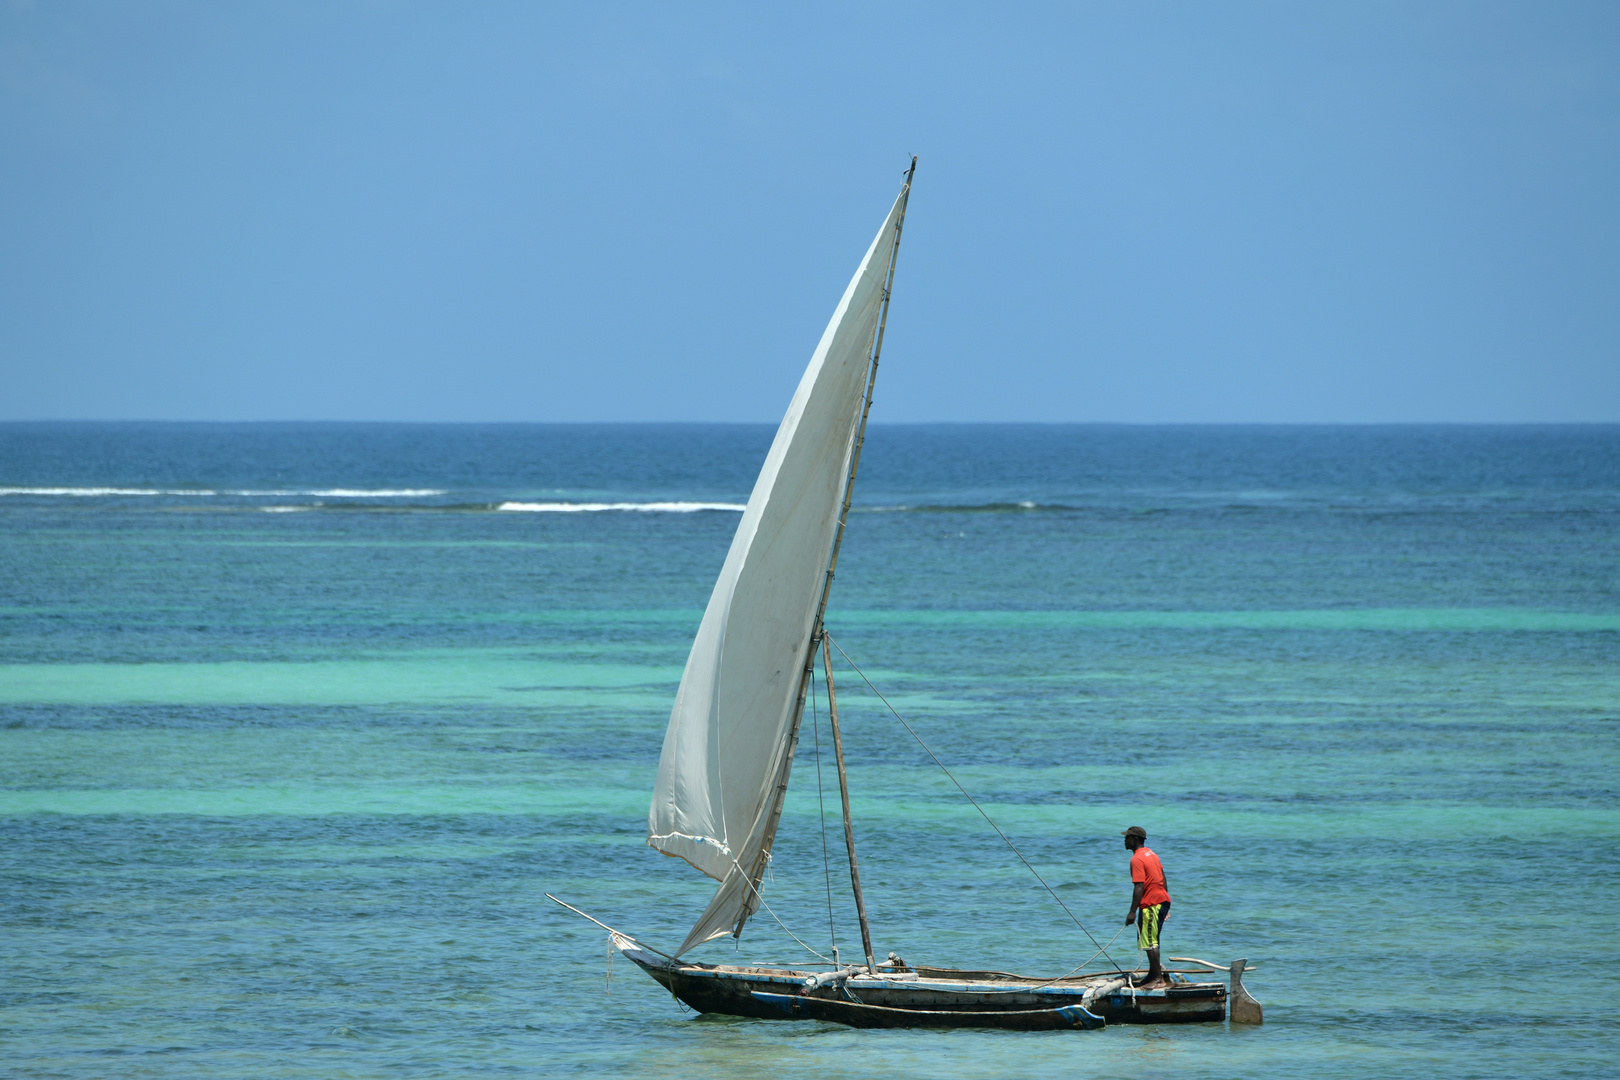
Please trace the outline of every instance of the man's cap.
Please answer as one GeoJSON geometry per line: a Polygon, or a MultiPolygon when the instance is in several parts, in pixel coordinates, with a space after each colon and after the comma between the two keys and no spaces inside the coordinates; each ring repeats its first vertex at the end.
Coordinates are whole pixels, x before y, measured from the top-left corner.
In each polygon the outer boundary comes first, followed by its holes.
{"type": "Polygon", "coordinates": [[[1131,826],[1122,832],[1121,835],[1127,837],[1134,837],[1145,840],[1147,835],[1145,829],[1139,826],[1131,826]]]}

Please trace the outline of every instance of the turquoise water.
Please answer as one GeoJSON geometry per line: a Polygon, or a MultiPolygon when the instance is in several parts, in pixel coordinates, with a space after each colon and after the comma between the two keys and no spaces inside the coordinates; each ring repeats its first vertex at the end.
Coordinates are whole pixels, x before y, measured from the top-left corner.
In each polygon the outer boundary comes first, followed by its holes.
{"type": "MultiPolygon", "coordinates": [[[[1117,931],[1130,890],[1119,830],[1142,823],[1165,862],[1175,902],[1167,953],[1252,961],[1264,1028],[1110,1029],[1095,1033],[881,1032],[692,1016],[622,958],[610,971],[605,933],[543,899],[548,890],[661,948],[678,942],[712,890],[709,881],[643,845],[647,796],[685,652],[737,518],[730,510],[525,512],[506,503],[743,502],[771,434],[765,427],[0,425],[0,1057],[9,1076],[380,1077],[518,1075],[821,1076],[837,1070],[968,1078],[1079,1073],[1196,1076],[1588,1076],[1612,1072],[1620,1041],[1611,1005],[1620,980],[1620,428],[876,428],[828,620],[834,634],[1103,941],[1117,931]]],[[[915,961],[1058,974],[1093,950],[851,671],[839,674],[863,871],[878,947],[915,961]]],[[[807,726],[766,898],[793,931],[824,953],[829,939],[813,734],[807,726]]],[[[813,960],[762,912],[741,940],[704,946],[698,959],[813,960]]],[[[834,881],[836,937],[847,954],[859,943],[846,886],[834,881]]],[[[837,803],[822,725],[826,806],[837,803]]]]}

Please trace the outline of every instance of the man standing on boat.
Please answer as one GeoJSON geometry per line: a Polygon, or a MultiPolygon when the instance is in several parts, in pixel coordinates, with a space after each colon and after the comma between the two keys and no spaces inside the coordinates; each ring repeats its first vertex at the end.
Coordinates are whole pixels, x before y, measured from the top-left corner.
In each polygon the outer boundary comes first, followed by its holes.
{"type": "Polygon", "coordinates": [[[1131,852],[1130,871],[1134,886],[1130,910],[1125,921],[1126,925],[1138,923],[1138,947],[1147,953],[1150,969],[1139,987],[1147,989],[1170,985],[1170,980],[1163,974],[1160,963],[1160,931],[1170,912],[1171,902],[1161,861],[1146,845],[1146,832],[1141,826],[1132,826],[1123,832],[1125,847],[1131,852]]]}

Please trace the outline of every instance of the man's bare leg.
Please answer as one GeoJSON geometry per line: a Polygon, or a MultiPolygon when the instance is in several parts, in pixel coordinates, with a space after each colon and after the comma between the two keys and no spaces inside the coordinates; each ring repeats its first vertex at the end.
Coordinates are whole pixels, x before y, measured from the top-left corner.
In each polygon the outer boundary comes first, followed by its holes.
{"type": "Polygon", "coordinates": [[[1149,969],[1145,978],[1137,985],[1144,989],[1152,989],[1171,985],[1170,981],[1163,973],[1160,961],[1160,949],[1156,947],[1145,950],[1149,961],[1149,969]]]}

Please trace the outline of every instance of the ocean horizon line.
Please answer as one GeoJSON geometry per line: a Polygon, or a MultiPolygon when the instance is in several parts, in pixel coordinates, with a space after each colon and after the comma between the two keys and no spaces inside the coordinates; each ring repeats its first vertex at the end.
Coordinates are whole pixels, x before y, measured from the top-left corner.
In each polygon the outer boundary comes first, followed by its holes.
{"type": "MultiPolygon", "coordinates": [[[[303,428],[601,428],[774,428],[780,420],[435,420],[404,419],[228,419],[60,418],[0,419],[0,428],[48,427],[303,428]]],[[[1451,429],[1620,428],[1620,420],[1065,420],[874,420],[869,423],[872,428],[1019,428],[1230,429],[1451,429]]]]}

